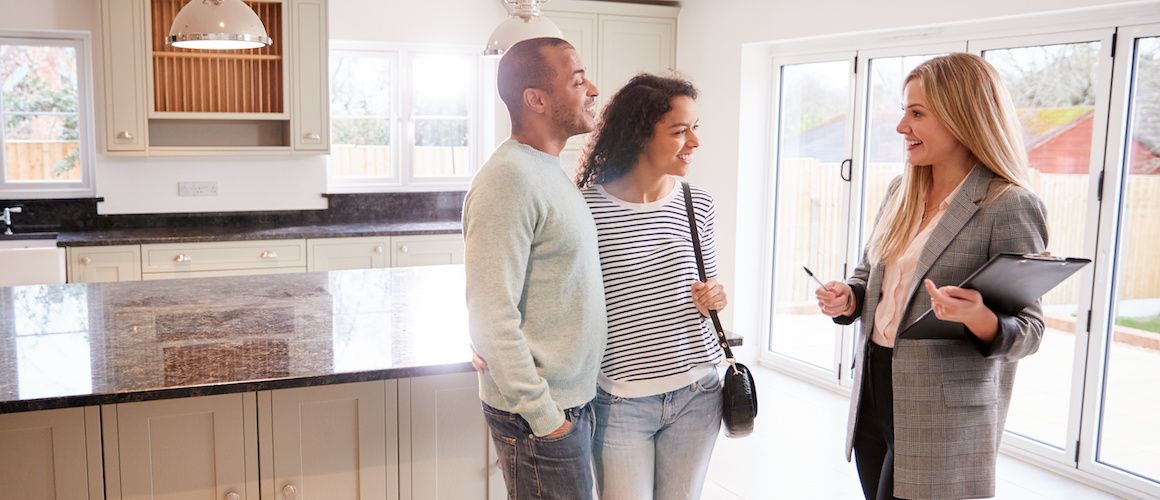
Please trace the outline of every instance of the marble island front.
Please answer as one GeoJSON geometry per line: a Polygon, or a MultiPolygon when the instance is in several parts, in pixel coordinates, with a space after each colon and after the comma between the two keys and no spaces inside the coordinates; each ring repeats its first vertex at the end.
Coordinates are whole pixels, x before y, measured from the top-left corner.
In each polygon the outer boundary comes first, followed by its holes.
{"type": "Polygon", "coordinates": [[[471,371],[464,294],[463,266],[440,266],[138,282],[14,287],[0,289],[0,413],[386,379],[471,371]]]}

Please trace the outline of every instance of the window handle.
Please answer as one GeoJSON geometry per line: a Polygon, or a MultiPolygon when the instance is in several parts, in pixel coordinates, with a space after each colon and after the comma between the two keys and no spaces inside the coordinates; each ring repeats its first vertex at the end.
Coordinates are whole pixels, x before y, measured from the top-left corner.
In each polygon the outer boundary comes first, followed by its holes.
{"type": "Polygon", "coordinates": [[[852,159],[844,159],[840,166],[840,170],[839,174],[843,181],[850,182],[852,179],[852,159]]]}

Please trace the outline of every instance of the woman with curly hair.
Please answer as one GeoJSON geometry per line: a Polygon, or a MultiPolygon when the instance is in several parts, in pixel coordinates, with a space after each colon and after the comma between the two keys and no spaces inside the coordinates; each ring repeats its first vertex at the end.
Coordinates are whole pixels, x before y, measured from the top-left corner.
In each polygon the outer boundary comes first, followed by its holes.
{"type": "Polygon", "coordinates": [[[698,141],[697,89],[686,80],[642,74],[632,79],[607,102],[579,169],[577,181],[595,219],[608,318],[608,338],[600,370],[595,406],[596,424],[593,449],[598,489],[602,499],[699,499],[721,419],[721,381],[715,367],[723,358],[714,330],[705,317],[710,309],[720,310],[727,303],[723,288],[716,280],[714,233],[715,205],[709,193],[694,187],[691,192],[708,280],[700,283],[680,177],[688,173],[698,141]]]}

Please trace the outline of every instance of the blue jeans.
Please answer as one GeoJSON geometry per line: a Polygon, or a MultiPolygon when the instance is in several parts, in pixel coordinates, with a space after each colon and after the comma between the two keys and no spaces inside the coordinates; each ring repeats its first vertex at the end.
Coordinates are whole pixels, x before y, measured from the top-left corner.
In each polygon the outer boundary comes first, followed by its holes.
{"type": "Polygon", "coordinates": [[[573,426],[564,436],[548,439],[534,436],[526,420],[515,414],[496,409],[486,404],[482,404],[483,414],[489,426],[503,472],[509,500],[520,500],[531,499],[588,500],[592,498],[593,487],[592,474],[592,439],[593,419],[589,404],[565,410],[566,416],[573,426]]]}
{"type": "Polygon", "coordinates": [[[720,429],[722,400],[720,375],[714,370],[699,381],[677,390],[657,395],[637,398],[620,398],[598,389],[595,407],[597,421],[593,449],[598,490],[602,500],[645,500],[700,499],[711,455],[720,429]]]}

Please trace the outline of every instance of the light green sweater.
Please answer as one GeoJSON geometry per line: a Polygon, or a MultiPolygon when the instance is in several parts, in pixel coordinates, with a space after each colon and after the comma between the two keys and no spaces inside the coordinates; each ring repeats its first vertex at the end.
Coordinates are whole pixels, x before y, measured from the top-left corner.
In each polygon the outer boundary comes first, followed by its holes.
{"type": "Polygon", "coordinates": [[[596,381],[607,335],[603,288],[594,220],[579,191],[562,170],[559,158],[509,139],[499,146],[474,178],[465,199],[463,221],[465,244],[466,290],[470,334],[475,350],[488,362],[488,370],[480,375],[480,398],[490,406],[523,416],[536,436],[547,435],[562,425],[565,418],[562,410],[587,403],[595,396],[596,381]]]}

